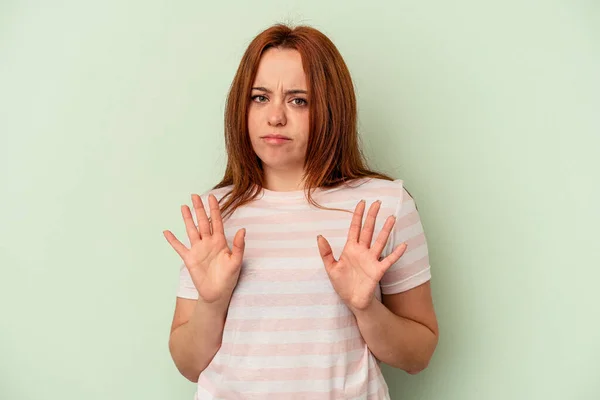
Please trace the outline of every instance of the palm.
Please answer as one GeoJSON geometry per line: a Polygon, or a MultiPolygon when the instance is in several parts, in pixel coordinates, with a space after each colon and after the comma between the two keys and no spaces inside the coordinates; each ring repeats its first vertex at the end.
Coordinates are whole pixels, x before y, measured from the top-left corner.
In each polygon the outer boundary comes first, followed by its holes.
{"type": "Polygon", "coordinates": [[[335,268],[332,268],[329,272],[330,277],[335,289],[343,300],[358,307],[367,305],[369,299],[381,277],[372,264],[368,252],[357,252],[353,245],[346,244],[346,245],[335,268]]]}
{"type": "Polygon", "coordinates": [[[384,273],[388,270],[391,265],[397,261],[406,249],[406,245],[400,245],[388,256],[380,261],[380,256],[385,246],[394,223],[394,217],[388,217],[376,241],[371,246],[376,217],[380,206],[380,202],[375,202],[370,208],[364,227],[361,229],[365,205],[362,200],[356,207],[348,235],[348,239],[338,261],[334,259],[330,246],[326,239],[321,236],[318,245],[327,272],[334,288],[342,300],[351,308],[360,310],[366,308],[374,298],[375,290],[384,273]]]}
{"type": "Polygon", "coordinates": [[[221,293],[226,293],[228,289],[234,289],[228,287],[228,282],[236,281],[240,270],[235,259],[232,259],[230,251],[224,236],[221,238],[214,237],[212,241],[215,244],[211,246],[210,240],[204,240],[192,246],[184,262],[188,267],[192,280],[200,295],[205,301],[210,302],[217,300],[221,293]]]}
{"type": "Polygon", "coordinates": [[[243,256],[245,230],[241,229],[236,233],[233,243],[233,252],[229,247],[226,240],[217,200],[211,195],[209,199],[212,224],[212,229],[201,200],[199,196],[192,196],[198,222],[198,229],[194,224],[190,210],[186,205],[181,208],[190,244],[190,248],[185,247],[171,232],[165,230],[165,237],[180,256],[189,272],[200,298],[206,302],[224,301],[229,299],[238,280],[243,256]]]}

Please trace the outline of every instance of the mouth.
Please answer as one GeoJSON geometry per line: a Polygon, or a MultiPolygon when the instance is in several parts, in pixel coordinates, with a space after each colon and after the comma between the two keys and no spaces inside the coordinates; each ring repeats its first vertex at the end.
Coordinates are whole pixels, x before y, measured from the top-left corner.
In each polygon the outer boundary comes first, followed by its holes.
{"type": "Polygon", "coordinates": [[[288,137],[283,135],[277,134],[272,134],[268,135],[262,136],[263,139],[281,139],[292,140],[288,137]]]}
{"type": "Polygon", "coordinates": [[[288,137],[283,135],[267,135],[260,138],[264,140],[264,141],[270,144],[283,144],[291,141],[291,138],[288,137]]]}

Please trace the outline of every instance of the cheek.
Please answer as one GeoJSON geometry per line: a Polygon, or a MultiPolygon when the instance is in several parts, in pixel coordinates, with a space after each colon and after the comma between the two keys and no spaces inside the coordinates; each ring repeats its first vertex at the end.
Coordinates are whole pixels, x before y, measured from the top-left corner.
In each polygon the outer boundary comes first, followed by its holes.
{"type": "Polygon", "coordinates": [[[247,133],[251,144],[255,151],[257,150],[257,146],[260,146],[260,138],[259,138],[262,133],[261,123],[260,122],[259,113],[255,112],[249,112],[247,122],[247,133]]]}
{"type": "Polygon", "coordinates": [[[308,116],[308,112],[304,115],[303,115],[299,122],[299,130],[302,135],[303,141],[306,145],[308,143],[309,133],[310,121],[308,116]]]}
{"type": "Polygon", "coordinates": [[[247,118],[247,127],[249,135],[252,137],[255,132],[256,134],[257,122],[257,113],[250,107],[247,118]]]}

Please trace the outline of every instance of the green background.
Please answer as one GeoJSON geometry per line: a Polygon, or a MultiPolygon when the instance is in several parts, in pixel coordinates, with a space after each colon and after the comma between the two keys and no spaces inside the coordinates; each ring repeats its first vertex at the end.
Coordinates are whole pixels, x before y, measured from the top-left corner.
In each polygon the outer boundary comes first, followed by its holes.
{"type": "Polygon", "coordinates": [[[438,349],[428,369],[415,377],[390,368],[385,371],[394,399],[468,400],[491,399],[600,399],[599,223],[600,127],[600,6],[598,1],[263,1],[2,1],[0,11],[0,399],[192,399],[195,386],[179,375],[169,356],[167,344],[180,261],[161,234],[166,228],[183,238],[180,204],[190,204],[190,192],[202,193],[221,178],[225,161],[222,126],[225,96],[244,49],[258,32],[275,22],[307,23],[320,29],[336,43],[352,72],[358,97],[361,138],[371,166],[403,180],[416,199],[431,248],[433,293],[442,333],[438,349]]]}

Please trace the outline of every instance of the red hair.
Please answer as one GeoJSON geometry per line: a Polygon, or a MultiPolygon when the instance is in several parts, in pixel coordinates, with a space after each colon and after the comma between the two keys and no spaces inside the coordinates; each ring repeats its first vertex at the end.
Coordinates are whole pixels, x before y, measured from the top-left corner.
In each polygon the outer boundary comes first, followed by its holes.
{"type": "Polygon", "coordinates": [[[300,54],[307,80],[309,101],[309,137],[304,166],[305,172],[304,177],[306,196],[310,203],[322,209],[310,195],[315,188],[332,188],[355,179],[368,177],[394,180],[388,176],[368,169],[358,142],[356,100],[353,83],[348,69],[341,55],[331,40],[318,30],[307,26],[292,28],[282,24],[277,24],[263,31],[250,43],[241,60],[227,98],[224,123],[225,141],[228,159],[224,176],[214,189],[232,185],[232,189],[223,197],[224,203],[221,209],[224,217],[230,215],[239,207],[255,199],[264,185],[264,178],[261,161],[254,152],[248,135],[247,118],[252,86],[262,54],[268,49],[273,47],[297,50],[300,54]]]}

